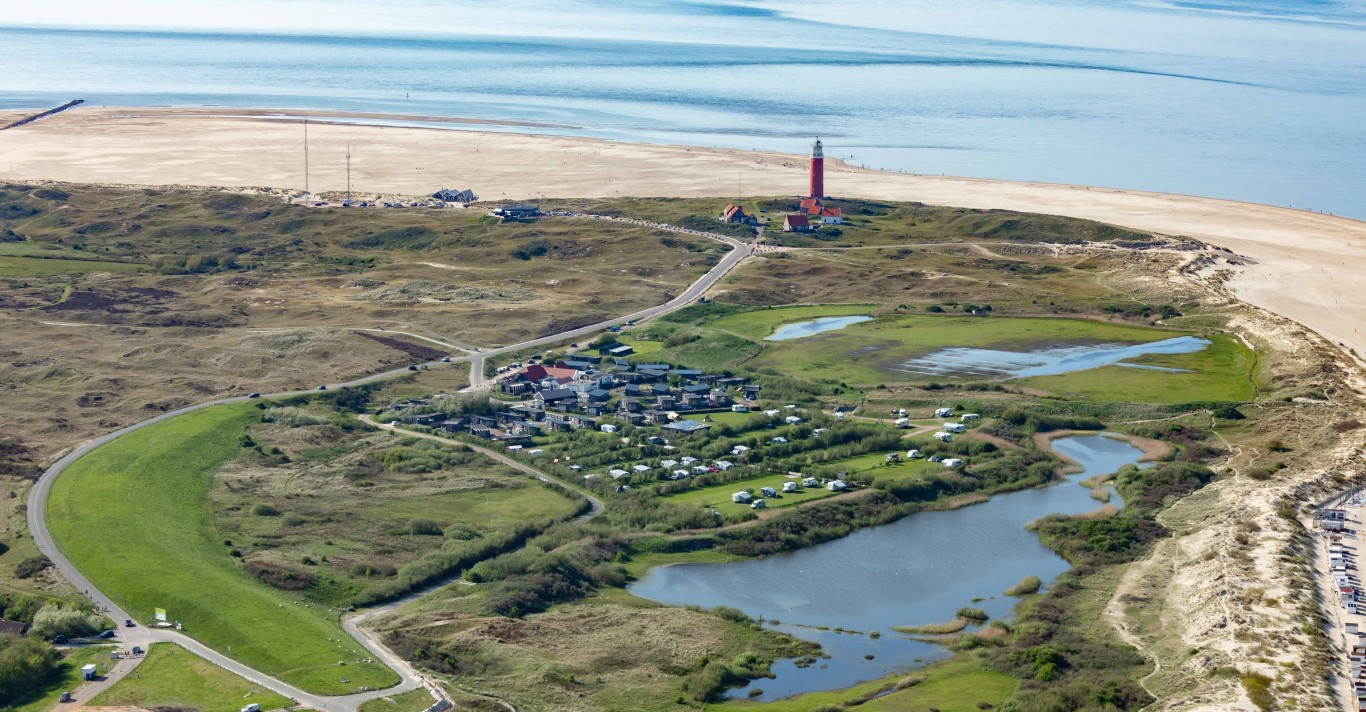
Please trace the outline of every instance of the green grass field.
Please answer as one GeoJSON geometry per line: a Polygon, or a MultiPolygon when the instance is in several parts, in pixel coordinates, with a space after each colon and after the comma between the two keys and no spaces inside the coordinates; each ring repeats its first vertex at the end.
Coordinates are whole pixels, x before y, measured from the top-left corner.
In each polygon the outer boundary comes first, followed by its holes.
{"type": "Polygon", "coordinates": [[[1213,344],[1203,351],[1191,354],[1147,355],[1129,361],[1136,364],[1192,370],[1192,373],[1175,373],[1114,365],[1066,374],[1019,379],[1016,383],[1071,398],[1105,401],[1121,401],[1168,404],[1207,401],[1249,401],[1257,393],[1252,376],[1257,356],[1235,338],[1227,335],[1217,334],[1209,337],[1213,344]]]}
{"type": "MultiPolygon", "coordinates": [[[[927,473],[944,471],[943,465],[922,459],[908,460],[903,459],[894,464],[888,465],[885,460],[886,452],[878,452],[826,463],[827,466],[837,468],[852,473],[872,472],[879,480],[884,479],[892,480],[917,477],[927,473]]],[[[900,453],[904,456],[905,451],[917,446],[909,443],[900,453]]]]}
{"type": "Polygon", "coordinates": [[[363,703],[360,708],[360,712],[422,712],[434,704],[432,696],[425,688],[421,688],[393,696],[380,698],[363,703]]]}
{"type": "Polygon", "coordinates": [[[46,712],[56,706],[62,692],[74,692],[84,683],[80,670],[84,665],[93,663],[98,665],[100,674],[104,674],[113,661],[109,654],[117,649],[113,645],[100,645],[75,648],[68,650],[60,664],[60,674],[50,682],[16,705],[5,708],[11,712],[46,712]]]}
{"type": "Polygon", "coordinates": [[[800,488],[794,493],[781,493],[783,483],[793,480],[783,475],[762,475],[747,479],[699,488],[664,496],[662,501],[681,506],[694,506],[715,508],[724,514],[731,511],[743,511],[749,508],[749,504],[739,504],[731,501],[731,494],[744,489],[751,490],[757,499],[759,488],[767,486],[779,491],[778,497],[765,497],[766,505],[771,508],[789,507],[829,497],[837,494],[822,488],[800,488]]]}
{"type": "Polygon", "coordinates": [[[150,646],[145,659],[123,679],[91,701],[94,706],[133,706],[148,709],[163,707],[196,709],[202,712],[236,712],[250,703],[259,704],[262,710],[274,710],[293,705],[292,701],[233,674],[173,644],[157,643],[150,646]]]}
{"type": "Polygon", "coordinates": [[[396,520],[422,518],[434,520],[443,524],[486,525],[513,522],[536,521],[567,516],[575,510],[575,503],[547,487],[534,484],[514,489],[488,489],[446,493],[427,497],[392,500],[360,511],[359,517],[392,524],[396,520]]]}
{"type": "Polygon", "coordinates": [[[126,610],[142,621],[151,620],[156,607],[166,608],[172,618],[182,621],[188,634],[246,664],[314,693],[333,694],[351,693],[363,686],[381,688],[397,683],[397,675],[379,664],[355,662],[371,655],[340,630],[334,610],[301,602],[249,577],[230,556],[213,524],[209,495],[214,471],[238,451],[245,428],[259,416],[254,406],[241,404],[203,409],[128,434],[80,458],[54,484],[48,504],[48,524],[59,547],[91,581],[119,599],[126,610]]]}
{"type": "Polygon", "coordinates": [[[978,712],[981,701],[996,707],[1013,695],[1020,681],[1010,676],[982,669],[975,659],[961,655],[907,674],[862,683],[846,689],[810,693],[766,703],[758,703],[745,700],[729,700],[721,704],[711,705],[707,709],[728,711],[753,710],[757,712],[808,712],[824,705],[839,705],[874,693],[905,678],[918,678],[918,684],[848,708],[878,712],[920,712],[937,708],[941,712],[978,712]]]}
{"type": "Polygon", "coordinates": [[[69,273],[112,272],[135,272],[144,269],[143,265],[133,263],[75,259],[14,256],[0,255],[0,276],[23,277],[28,276],[37,277],[69,273]]]}

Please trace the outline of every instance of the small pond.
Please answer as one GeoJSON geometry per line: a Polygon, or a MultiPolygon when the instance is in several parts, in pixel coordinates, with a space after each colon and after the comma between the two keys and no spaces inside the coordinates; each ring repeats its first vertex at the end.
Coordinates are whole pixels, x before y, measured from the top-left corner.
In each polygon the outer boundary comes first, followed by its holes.
{"type": "Polygon", "coordinates": [[[1119,363],[1124,360],[1151,354],[1181,354],[1199,352],[1212,343],[1200,337],[1182,336],[1143,344],[1118,344],[1076,345],[1041,349],[1029,352],[1016,352],[960,347],[940,349],[923,357],[908,360],[893,368],[900,371],[932,376],[963,376],[1006,379],[1060,374],[1090,369],[1111,364],[1176,372],[1182,369],[1119,363]]]}
{"type": "Polygon", "coordinates": [[[824,317],[812,320],[787,324],[780,327],[771,335],[764,340],[768,341],[778,341],[794,339],[843,328],[850,325],[873,320],[872,316],[843,316],[839,317],[824,317]]]}
{"type": "Polygon", "coordinates": [[[652,569],[629,589],[636,595],[672,605],[733,606],[752,616],[781,621],[775,628],[820,643],[829,658],[803,669],[786,659],[772,666],[776,679],[760,679],[730,693],[734,697],[747,697],[751,687],[764,690],[756,699],[771,700],[817,690],[834,689],[908,670],[949,655],[943,648],[898,634],[893,627],[950,621],[961,606],[980,606],[993,617],[1008,617],[1016,600],[1001,593],[1031,574],[1050,585],[1069,565],[1023,528],[1030,522],[1049,513],[1078,514],[1101,506],[1078,481],[1138,461],[1143,452],[1125,442],[1096,435],[1067,437],[1054,441],[1054,449],[1082,465],[1083,471],[1049,487],[1001,494],[984,503],[955,510],[917,513],[887,525],[860,530],[846,537],[783,555],[725,564],[683,564],[652,569]],[[855,630],[863,634],[837,633],[819,628],[855,630]],[[874,629],[882,635],[876,640],[865,635],[874,629]]]}

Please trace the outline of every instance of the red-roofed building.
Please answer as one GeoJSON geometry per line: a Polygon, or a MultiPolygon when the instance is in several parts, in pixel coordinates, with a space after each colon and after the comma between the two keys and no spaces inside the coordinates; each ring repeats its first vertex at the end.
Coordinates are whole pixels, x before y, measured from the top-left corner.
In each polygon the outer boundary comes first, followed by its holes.
{"type": "Polygon", "coordinates": [[[784,223],[783,228],[784,232],[809,232],[812,228],[806,215],[794,214],[789,214],[784,217],[784,223]]]}
{"type": "Polygon", "coordinates": [[[518,372],[517,376],[529,382],[539,382],[548,378],[552,378],[563,383],[571,381],[577,376],[578,371],[570,368],[556,367],[549,367],[537,364],[525,367],[518,372]]]}
{"type": "Polygon", "coordinates": [[[808,215],[816,214],[822,206],[822,201],[818,198],[803,198],[800,203],[800,210],[804,213],[808,215]]]}
{"type": "Polygon", "coordinates": [[[824,207],[819,210],[818,214],[822,224],[842,224],[842,211],[838,208],[832,208],[824,207]]]}

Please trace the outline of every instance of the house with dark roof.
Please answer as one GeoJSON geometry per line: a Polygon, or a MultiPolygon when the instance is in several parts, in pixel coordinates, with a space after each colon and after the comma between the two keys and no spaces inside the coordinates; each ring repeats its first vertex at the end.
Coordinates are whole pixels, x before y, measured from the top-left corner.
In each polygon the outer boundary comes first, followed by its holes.
{"type": "Polygon", "coordinates": [[[727,224],[734,224],[757,225],[759,221],[755,215],[744,212],[742,207],[731,203],[726,206],[718,220],[719,222],[727,224]]]}
{"type": "Polygon", "coordinates": [[[518,220],[535,218],[540,216],[541,212],[539,208],[535,206],[523,205],[502,205],[492,211],[492,215],[508,220],[518,220]]]}
{"type": "Polygon", "coordinates": [[[5,634],[11,634],[17,636],[22,636],[27,629],[28,626],[22,622],[0,619],[0,635],[5,634]]]}
{"type": "Polygon", "coordinates": [[[577,395],[574,391],[564,388],[555,388],[553,389],[545,389],[538,391],[534,398],[538,404],[557,404],[566,401],[577,401],[577,395]]]}
{"type": "Polygon", "coordinates": [[[438,200],[449,203],[466,203],[475,202],[477,199],[471,189],[458,190],[443,188],[434,193],[432,197],[438,200]]]}
{"type": "Polygon", "coordinates": [[[661,426],[661,429],[680,435],[689,435],[707,430],[712,425],[696,420],[681,419],[661,426]]]}

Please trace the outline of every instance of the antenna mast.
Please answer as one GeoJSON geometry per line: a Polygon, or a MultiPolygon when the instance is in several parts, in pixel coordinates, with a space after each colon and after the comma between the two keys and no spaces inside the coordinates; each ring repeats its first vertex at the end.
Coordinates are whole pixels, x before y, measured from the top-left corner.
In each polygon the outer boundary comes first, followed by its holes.
{"type": "Polygon", "coordinates": [[[348,199],[352,197],[351,192],[351,156],[350,145],[348,142],[346,154],[347,196],[348,199]]]}
{"type": "Polygon", "coordinates": [[[304,128],[304,141],[303,145],[304,151],[305,173],[305,194],[311,195],[309,188],[309,165],[308,142],[308,121],[306,117],[303,122],[304,128]]]}

